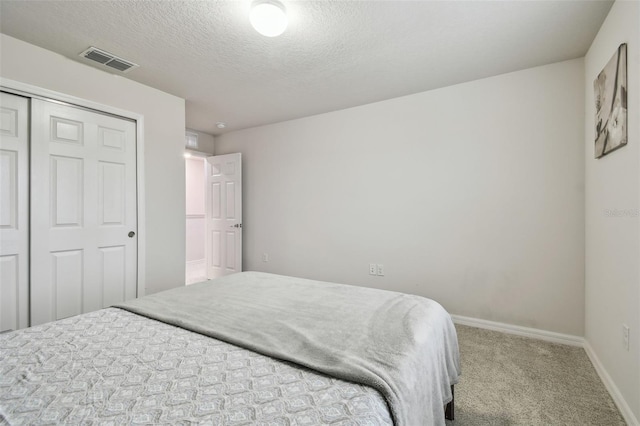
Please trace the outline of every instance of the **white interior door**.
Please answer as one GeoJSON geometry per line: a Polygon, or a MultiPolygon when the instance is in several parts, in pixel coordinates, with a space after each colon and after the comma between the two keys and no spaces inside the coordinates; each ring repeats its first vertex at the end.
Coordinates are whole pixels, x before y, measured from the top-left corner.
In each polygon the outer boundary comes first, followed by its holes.
{"type": "Polygon", "coordinates": [[[29,208],[28,204],[29,184],[29,128],[29,99],[2,92],[0,99],[0,331],[29,327],[28,309],[29,305],[29,208]]]}
{"type": "Polygon", "coordinates": [[[99,309],[136,296],[137,251],[136,172],[136,126],[134,122],[65,105],[32,99],[31,181],[31,326],[99,309]]]}
{"type": "Polygon", "coordinates": [[[205,201],[206,245],[205,252],[206,258],[207,278],[211,279],[232,273],[242,271],[242,180],[241,153],[207,157],[206,162],[206,184],[205,201]]]}

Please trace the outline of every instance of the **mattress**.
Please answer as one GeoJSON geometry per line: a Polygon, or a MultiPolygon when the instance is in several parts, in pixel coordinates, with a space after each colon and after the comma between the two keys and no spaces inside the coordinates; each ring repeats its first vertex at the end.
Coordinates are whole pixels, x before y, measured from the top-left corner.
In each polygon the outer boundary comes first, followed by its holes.
{"type": "Polygon", "coordinates": [[[386,402],[379,392],[369,387],[338,379],[209,337],[116,308],[102,310],[26,329],[0,335],[0,424],[182,424],[191,423],[215,425],[393,425],[386,402]]]}
{"type": "Polygon", "coordinates": [[[437,302],[414,295],[255,272],[244,272],[135,299],[105,309],[18,331],[0,335],[0,424],[103,424],[348,425],[445,426],[443,406],[452,400],[452,387],[458,380],[460,369],[457,336],[449,314],[437,302]]]}

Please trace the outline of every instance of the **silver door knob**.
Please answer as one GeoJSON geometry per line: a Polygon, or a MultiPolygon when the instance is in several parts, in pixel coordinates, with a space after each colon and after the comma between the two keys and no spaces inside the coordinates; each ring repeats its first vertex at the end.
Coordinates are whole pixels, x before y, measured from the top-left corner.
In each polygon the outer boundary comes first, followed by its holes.
{"type": "Polygon", "coordinates": [[[131,238],[133,238],[135,236],[135,232],[131,231],[128,233],[128,237],[131,238]]]}

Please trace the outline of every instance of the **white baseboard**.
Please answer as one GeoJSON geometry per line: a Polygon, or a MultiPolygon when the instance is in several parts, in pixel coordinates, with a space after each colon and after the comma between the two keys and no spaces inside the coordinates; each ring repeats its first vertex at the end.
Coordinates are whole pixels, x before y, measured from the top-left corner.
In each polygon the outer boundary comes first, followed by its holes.
{"type": "Polygon", "coordinates": [[[640,423],[615,384],[607,372],[594,351],[588,341],[585,341],[584,348],[590,360],[597,372],[622,415],[627,424],[631,426],[640,426],[640,423]]]}
{"type": "Polygon", "coordinates": [[[584,338],[578,336],[559,333],[543,330],[513,325],[497,322],[467,317],[456,315],[451,315],[454,323],[464,325],[496,331],[526,337],[557,343],[573,346],[584,347],[584,338]]]}
{"type": "Polygon", "coordinates": [[[600,378],[620,411],[622,416],[629,426],[640,426],[640,424],[624,398],[593,350],[589,343],[582,337],[547,331],[485,320],[455,315],[451,315],[454,323],[473,327],[480,328],[542,340],[557,343],[584,348],[586,353],[600,378]]]}

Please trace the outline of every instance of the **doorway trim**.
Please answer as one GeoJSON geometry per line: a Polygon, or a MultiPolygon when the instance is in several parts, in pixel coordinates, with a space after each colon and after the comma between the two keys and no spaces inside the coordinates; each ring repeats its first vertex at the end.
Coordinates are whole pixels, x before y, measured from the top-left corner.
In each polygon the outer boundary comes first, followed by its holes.
{"type": "Polygon", "coordinates": [[[145,203],[144,158],[144,116],[140,114],[66,94],[54,91],[37,86],[5,78],[0,78],[0,89],[7,92],[31,98],[36,98],[61,103],[131,120],[136,122],[136,153],[137,231],[138,236],[137,249],[137,298],[145,296],[146,278],[146,250],[145,203]]]}

